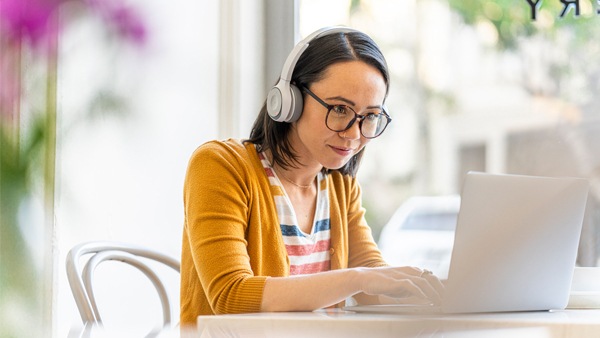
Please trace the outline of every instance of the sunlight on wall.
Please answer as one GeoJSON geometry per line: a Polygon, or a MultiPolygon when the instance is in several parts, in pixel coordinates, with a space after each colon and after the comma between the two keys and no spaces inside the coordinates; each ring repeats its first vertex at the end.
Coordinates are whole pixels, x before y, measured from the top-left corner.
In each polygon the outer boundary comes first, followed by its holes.
{"type": "Polygon", "coordinates": [[[348,25],[348,11],[350,7],[350,0],[314,1],[316,0],[302,0],[299,10],[299,15],[300,19],[299,24],[299,29],[301,37],[303,38],[319,28],[327,26],[340,25],[348,25]]]}
{"type": "MultiPolygon", "coordinates": [[[[218,108],[216,98],[218,35],[200,33],[207,31],[217,32],[218,3],[171,2],[140,0],[135,2],[141,8],[148,25],[149,37],[148,45],[142,50],[106,50],[102,43],[102,37],[92,22],[85,22],[66,34],[61,46],[61,65],[59,103],[61,114],[60,128],[64,135],[59,142],[59,170],[57,208],[58,270],[56,274],[58,284],[56,329],[59,337],[65,337],[70,329],[81,322],[66,279],[64,264],[67,251],[77,243],[92,240],[116,240],[145,245],[179,258],[183,218],[182,190],[187,161],[195,148],[203,142],[217,137],[218,108]],[[86,104],[91,92],[108,82],[117,94],[124,95],[126,107],[122,113],[85,117],[86,104]]],[[[128,303],[150,304],[144,313],[130,312],[121,319],[134,324],[158,309],[153,294],[131,294],[131,286],[126,283],[109,290],[119,299],[126,299],[128,303]]],[[[105,282],[117,283],[117,274],[98,275],[99,288],[105,282]]],[[[179,290],[178,279],[170,282],[170,290],[179,290]]],[[[124,279],[134,284],[135,276],[124,279]]]]}

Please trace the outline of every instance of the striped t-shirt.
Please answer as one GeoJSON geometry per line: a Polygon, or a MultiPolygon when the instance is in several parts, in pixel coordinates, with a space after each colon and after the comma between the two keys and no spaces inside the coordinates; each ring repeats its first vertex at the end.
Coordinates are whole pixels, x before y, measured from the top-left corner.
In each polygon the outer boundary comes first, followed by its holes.
{"type": "Polygon", "coordinates": [[[297,217],[290,200],[275,172],[262,152],[259,156],[270,182],[272,194],[274,198],[283,239],[290,262],[290,275],[308,274],[330,270],[330,232],[329,201],[327,183],[327,176],[320,172],[317,178],[318,187],[317,202],[311,234],[303,233],[298,226],[297,217]]]}

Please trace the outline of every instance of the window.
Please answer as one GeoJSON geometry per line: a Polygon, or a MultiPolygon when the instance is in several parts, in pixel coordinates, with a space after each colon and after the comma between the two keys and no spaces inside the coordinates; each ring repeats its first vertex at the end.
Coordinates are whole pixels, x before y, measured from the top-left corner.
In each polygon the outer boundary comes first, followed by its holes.
{"type": "Polygon", "coordinates": [[[305,36],[319,27],[339,24],[351,26],[372,35],[386,56],[392,77],[387,105],[394,121],[381,138],[370,144],[359,174],[363,187],[368,220],[376,236],[402,202],[413,195],[442,195],[459,193],[463,175],[470,170],[504,173],[549,176],[576,176],[590,178],[591,186],[578,260],[580,266],[596,266],[598,262],[600,179],[600,119],[597,113],[599,104],[593,95],[600,90],[600,67],[596,61],[600,56],[600,43],[595,37],[600,29],[600,16],[595,1],[579,0],[579,6],[548,0],[533,9],[527,1],[401,0],[339,0],[333,1],[301,0],[299,8],[300,34],[305,36]],[[375,201],[378,196],[390,196],[386,201],[375,201]]]}

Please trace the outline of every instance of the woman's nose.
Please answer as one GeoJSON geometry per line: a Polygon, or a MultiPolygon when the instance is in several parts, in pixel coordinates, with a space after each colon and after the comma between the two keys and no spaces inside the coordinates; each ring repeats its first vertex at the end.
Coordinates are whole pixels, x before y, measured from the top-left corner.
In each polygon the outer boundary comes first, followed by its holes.
{"type": "Polygon", "coordinates": [[[360,130],[360,122],[357,118],[354,122],[350,127],[350,128],[344,131],[339,133],[342,138],[349,139],[359,139],[361,135],[360,130]]]}

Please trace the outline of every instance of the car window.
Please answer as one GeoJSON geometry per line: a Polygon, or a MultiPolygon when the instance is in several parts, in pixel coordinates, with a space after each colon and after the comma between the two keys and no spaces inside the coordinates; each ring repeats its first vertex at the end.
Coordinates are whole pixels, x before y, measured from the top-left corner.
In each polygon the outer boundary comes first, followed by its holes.
{"type": "Polygon", "coordinates": [[[447,213],[425,214],[413,214],[407,217],[404,223],[400,228],[400,230],[431,230],[450,231],[454,231],[456,226],[457,218],[457,213],[447,213]]]}

